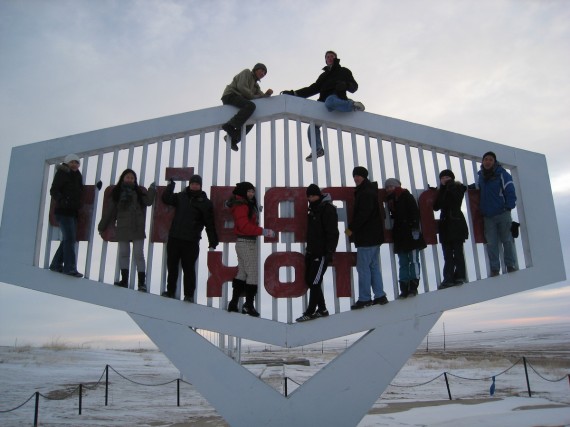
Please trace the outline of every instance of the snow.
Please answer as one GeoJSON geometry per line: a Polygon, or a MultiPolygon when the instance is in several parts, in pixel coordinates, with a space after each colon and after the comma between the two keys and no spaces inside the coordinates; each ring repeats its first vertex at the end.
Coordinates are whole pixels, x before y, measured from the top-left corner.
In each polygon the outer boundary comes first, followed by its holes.
{"type": "MultiPolygon", "coordinates": [[[[547,327],[489,331],[447,337],[445,352],[441,336],[430,336],[428,352],[427,341],[423,343],[360,423],[358,427],[395,426],[458,426],[466,427],[487,426],[570,426],[570,327],[566,325],[552,325],[547,327]],[[527,360],[532,397],[528,396],[522,356],[527,360]],[[496,391],[493,397],[488,394],[492,375],[496,375],[496,391]],[[447,372],[453,400],[449,401],[443,372],[447,372]]],[[[178,408],[176,390],[179,373],[163,354],[154,349],[113,350],[105,349],[73,348],[60,343],[43,347],[0,347],[0,411],[11,409],[21,404],[37,391],[51,399],[39,398],[39,425],[46,426],[222,426],[227,425],[202,396],[188,383],[180,381],[180,404],[178,408]],[[110,364],[108,406],[105,406],[104,368],[110,364]],[[67,398],[77,387],[79,383],[83,383],[82,414],[78,414],[79,400],[77,391],[67,398]]],[[[348,343],[343,339],[295,349],[273,348],[254,343],[243,346],[244,367],[284,394],[284,377],[288,377],[288,394],[294,393],[297,383],[301,384],[341,353],[348,343]],[[300,363],[310,361],[309,367],[300,363]]],[[[18,409],[5,413],[0,412],[0,426],[28,426],[33,424],[35,397],[18,409]]]]}

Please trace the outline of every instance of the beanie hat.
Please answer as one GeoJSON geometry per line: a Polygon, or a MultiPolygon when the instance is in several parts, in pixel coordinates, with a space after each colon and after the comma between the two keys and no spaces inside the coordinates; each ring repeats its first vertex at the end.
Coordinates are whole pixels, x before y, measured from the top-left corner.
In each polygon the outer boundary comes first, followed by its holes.
{"type": "Polygon", "coordinates": [[[306,193],[307,197],[310,196],[321,196],[321,191],[319,187],[315,184],[310,184],[307,188],[306,193]]]}
{"type": "Polygon", "coordinates": [[[455,176],[453,172],[451,170],[447,169],[440,171],[439,177],[440,179],[445,176],[449,177],[453,180],[455,180],[455,176]]]}
{"type": "Polygon", "coordinates": [[[391,186],[396,187],[401,187],[401,182],[395,178],[388,178],[385,182],[384,187],[386,188],[391,186]]]}
{"type": "Polygon", "coordinates": [[[366,179],[368,176],[368,170],[365,168],[361,166],[358,166],[354,168],[352,173],[353,177],[357,175],[362,177],[366,179]]]}
{"type": "Polygon", "coordinates": [[[201,187],[202,185],[202,179],[200,175],[194,174],[196,175],[192,175],[189,181],[190,185],[192,183],[198,183],[201,187]]]}
{"type": "Polygon", "coordinates": [[[71,153],[67,155],[64,160],[64,163],[68,164],[69,163],[72,161],[76,161],[76,162],[80,163],[80,159],[79,158],[76,154],[72,153],[71,153]]]}
{"type": "Polygon", "coordinates": [[[238,195],[244,198],[247,198],[247,194],[248,190],[255,190],[255,187],[249,182],[239,182],[241,183],[237,183],[232,193],[235,195],[238,195]]]}
{"type": "Polygon", "coordinates": [[[265,71],[266,75],[267,73],[267,67],[262,63],[258,63],[253,67],[252,71],[254,74],[257,69],[261,69],[265,71]]]}
{"type": "Polygon", "coordinates": [[[490,151],[488,152],[487,152],[483,155],[482,159],[483,159],[488,156],[492,156],[496,162],[497,157],[496,159],[496,154],[494,152],[490,151]]]}

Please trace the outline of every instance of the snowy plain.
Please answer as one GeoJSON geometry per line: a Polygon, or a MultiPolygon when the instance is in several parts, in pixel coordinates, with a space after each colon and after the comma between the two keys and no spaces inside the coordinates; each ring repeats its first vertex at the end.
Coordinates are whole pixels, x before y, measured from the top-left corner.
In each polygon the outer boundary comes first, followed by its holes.
{"type": "MultiPolygon", "coordinates": [[[[458,426],[467,427],[490,426],[570,426],[570,324],[452,334],[444,335],[431,333],[358,425],[362,427],[391,426],[458,426]],[[526,360],[532,397],[528,395],[523,356],[526,360]],[[443,372],[447,372],[452,400],[449,399],[443,372]],[[495,375],[495,394],[490,397],[490,388],[495,375]]],[[[177,381],[179,373],[163,354],[155,349],[114,350],[110,349],[76,348],[54,341],[42,347],[17,346],[0,348],[0,426],[33,426],[35,393],[39,391],[39,426],[228,426],[211,405],[187,382],[180,380],[180,406],[177,406],[177,381]],[[108,405],[105,406],[105,365],[109,365],[108,405]],[[81,415],[79,415],[79,396],[77,388],[81,382],[83,389],[81,415]],[[30,399],[18,409],[5,413],[30,399]]],[[[285,376],[289,394],[350,345],[350,340],[335,340],[295,349],[270,347],[255,343],[244,344],[242,360],[244,367],[279,391],[285,394],[285,376]]]]}

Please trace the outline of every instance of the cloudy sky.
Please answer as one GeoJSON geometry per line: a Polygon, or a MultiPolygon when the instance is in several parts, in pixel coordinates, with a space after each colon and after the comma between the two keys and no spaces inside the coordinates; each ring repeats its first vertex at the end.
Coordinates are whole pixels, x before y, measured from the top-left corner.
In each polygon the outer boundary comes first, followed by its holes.
{"type": "MultiPolygon", "coordinates": [[[[324,64],[324,52],[332,48],[353,72],[360,87],[354,98],[364,103],[368,111],[546,154],[550,171],[566,265],[570,257],[570,175],[567,158],[570,127],[570,3],[566,1],[493,1],[489,0],[411,1],[358,0],[352,1],[176,1],[0,0],[0,211],[6,191],[23,191],[5,188],[11,147],[88,131],[220,105],[221,92],[234,74],[261,61],[270,69],[261,86],[278,91],[302,87],[314,81],[324,64]]],[[[97,344],[110,341],[144,341],[144,336],[126,314],[0,284],[0,345],[19,343],[42,344],[53,339],[97,344]]],[[[528,324],[569,322],[570,287],[561,283],[444,314],[447,330],[493,329],[528,324]]]]}

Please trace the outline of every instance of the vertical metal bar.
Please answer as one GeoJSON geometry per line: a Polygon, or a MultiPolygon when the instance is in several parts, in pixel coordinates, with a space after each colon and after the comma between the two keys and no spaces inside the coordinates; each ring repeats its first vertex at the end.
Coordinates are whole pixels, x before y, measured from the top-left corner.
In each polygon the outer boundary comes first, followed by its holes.
{"type": "Polygon", "coordinates": [[[448,379],[447,372],[444,372],[444,375],[447,389],[449,400],[452,400],[452,396],[451,395],[449,383],[448,379]]]}
{"type": "Polygon", "coordinates": [[[108,406],[108,396],[109,378],[109,366],[107,363],[105,370],[105,406],[108,406]]]}
{"type": "Polygon", "coordinates": [[[82,413],[82,384],[79,384],[79,404],[78,402],[79,409],[78,414],[81,415],[82,413]]]}
{"type": "MultiPolygon", "coordinates": [[[[87,246],[86,267],[85,265],[84,275],[86,278],[90,278],[90,274],[92,259],[93,245],[95,234],[95,228],[97,212],[99,197],[98,190],[95,190],[96,192],[94,196],[93,209],[89,233],[89,238],[87,246]]],[[[95,178],[95,184],[99,181],[101,176],[103,155],[99,154],[97,162],[97,166],[95,178]]]]}
{"type": "Polygon", "coordinates": [[[527,388],[529,397],[533,397],[532,396],[529,379],[527,365],[526,357],[523,356],[523,360],[525,373],[527,388]]]}
{"type": "MultiPolygon", "coordinates": [[[[328,127],[324,123],[321,128],[321,133],[323,146],[326,154],[330,152],[329,148],[328,131],[328,127]]],[[[324,156],[325,168],[325,173],[326,185],[329,186],[331,185],[331,174],[330,159],[330,155],[324,156]]]]}
{"type": "Polygon", "coordinates": [[[177,405],[179,408],[180,404],[180,380],[181,379],[177,378],[177,405]]]}
{"type": "Polygon", "coordinates": [[[35,394],[35,404],[34,423],[34,427],[37,427],[38,425],[39,413],[39,398],[40,394],[41,393],[37,392],[35,394]]]}
{"type": "MultiPolygon", "coordinates": [[[[108,246],[108,242],[104,240],[102,243],[101,254],[99,269],[99,274],[98,281],[103,283],[104,279],[105,269],[107,263],[106,262],[108,246]]],[[[109,185],[111,185],[116,181],[117,165],[118,161],[119,149],[115,148],[113,152],[112,163],[111,167],[110,180],[109,185]]]]}
{"type": "Polygon", "coordinates": [[[284,394],[286,398],[288,395],[288,378],[286,377],[284,377],[284,394]]]}

